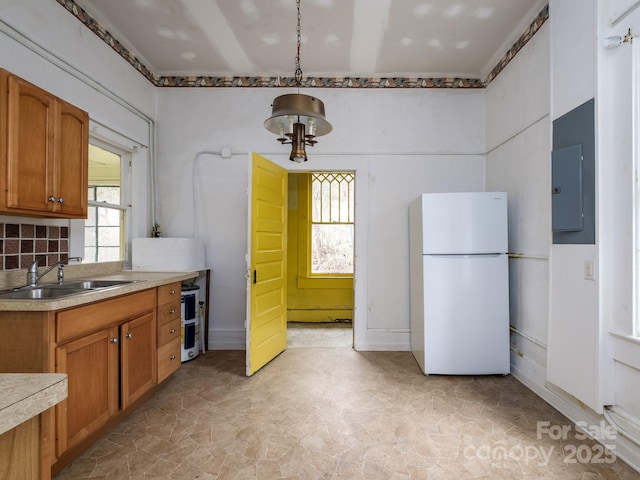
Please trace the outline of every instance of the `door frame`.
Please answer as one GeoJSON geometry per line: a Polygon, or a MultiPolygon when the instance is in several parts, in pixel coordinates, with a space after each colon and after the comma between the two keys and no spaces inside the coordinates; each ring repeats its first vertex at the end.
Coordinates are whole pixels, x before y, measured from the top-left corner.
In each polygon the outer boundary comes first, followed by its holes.
{"type": "MultiPolygon", "coordinates": [[[[313,295],[313,291],[322,292],[327,288],[331,290],[337,289],[346,291],[350,289],[351,301],[350,316],[353,328],[354,294],[353,275],[343,277],[337,276],[329,278],[315,277],[308,271],[310,259],[309,242],[309,225],[311,221],[307,214],[302,213],[301,205],[305,205],[308,211],[311,207],[310,198],[303,199],[305,193],[309,198],[311,193],[305,188],[298,187],[295,193],[297,197],[297,206],[298,217],[295,221],[296,231],[293,237],[289,236],[289,244],[295,237],[295,253],[296,257],[293,261],[295,271],[291,271],[291,259],[289,259],[289,272],[287,280],[290,288],[305,290],[310,289],[301,296],[313,295]],[[299,219],[305,218],[304,223],[299,219]],[[304,228],[306,233],[302,233],[304,228]]],[[[314,169],[306,169],[288,170],[290,183],[291,176],[301,174],[305,175],[300,177],[309,181],[309,189],[311,181],[311,173],[315,172],[338,173],[348,173],[353,174],[353,182],[354,204],[357,196],[355,185],[356,179],[356,171],[347,169],[329,169],[318,168],[314,169]]],[[[318,310],[331,311],[333,315],[340,315],[339,311],[347,309],[338,307],[332,308],[327,307],[318,310]]],[[[354,240],[357,219],[354,210],[354,240]]],[[[289,218],[289,226],[291,229],[291,203],[290,201],[289,218]]],[[[352,251],[355,259],[355,240],[352,251]]],[[[305,320],[309,323],[313,324],[315,320],[305,320]]],[[[326,313],[313,318],[325,317],[326,313]]],[[[292,253],[290,244],[287,253],[292,253]]],[[[317,304],[321,304],[323,300],[317,300],[317,304]]],[[[293,310],[305,309],[300,307],[293,310]]],[[[344,301],[342,296],[339,301],[344,301]]],[[[293,191],[289,187],[290,194],[293,191]]]]}
{"type": "Polygon", "coordinates": [[[378,158],[374,155],[313,155],[308,162],[299,164],[290,161],[288,156],[271,154],[268,159],[290,172],[321,171],[352,171],[355,175],[355,227],[353,292],[354,296],[353,307],[353,350],[387,350],[387,330],[369,329],[367,324],[368,298],[367,280],[368,276],[368,245],[369,193],[370,164],[378,158]]]}

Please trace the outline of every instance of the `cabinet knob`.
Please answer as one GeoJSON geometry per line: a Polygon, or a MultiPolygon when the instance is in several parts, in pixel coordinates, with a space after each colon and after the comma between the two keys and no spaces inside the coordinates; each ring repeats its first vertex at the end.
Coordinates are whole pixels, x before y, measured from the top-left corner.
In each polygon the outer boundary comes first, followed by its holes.
{"type": "Polygon", "coordinates": [[[176,310],[175,312],[175,309],[171,308],[169,312],[171,315],[175,314],[176,310]]]}
{"type": "Polygon", "coordinates": [[[118,343],[118,338],[116,337],[113,338],[112,339],[111,337],[110,342],[116,344],[114,343],[118,343]]]}
{"type": "Polygon", "coordinates": [[[129,339],[133,337],[133,334],[132,333],[128,333],[124,335],[126,336],[125,337],[129,339]]]}
{"type": "Polygon", "coordinates": [[[171,295],[175,295],[176,291],[173,289],[169,291],[170,296],[171,295]]]}
{"type": "Polygon", "coordinates": [[[172,354],[169,356],[170,360],[174,360],[176,357],[176,355],[172,354]]]}
{"type": "Polygon", "coordinates": [[[64,204],[64,198],[58,198],[57,201],[62,204],[63,202],[64,204]]]}
{"type": "Polygon", "coordinates": [[[48,201],[52,202],[56,202],[58,200],[55,196],[51,195],[52,196],[48,197],[48,201]]]}
{"type": "Polygon", "coordinates": [[[172,329],[169,330],[169,333],[172,334],[176,332],[176,330],[172,328],[172,329]]]}

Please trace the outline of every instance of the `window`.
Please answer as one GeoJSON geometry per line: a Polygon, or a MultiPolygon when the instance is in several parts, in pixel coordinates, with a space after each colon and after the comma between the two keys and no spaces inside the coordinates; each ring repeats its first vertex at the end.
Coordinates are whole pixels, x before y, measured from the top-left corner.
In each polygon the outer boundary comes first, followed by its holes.
{"type": "Polygon", "coordinates": [[[88,202],[88,217],[85,223],[84,262],[89,263],[115,261],[123,260],[125,256],[125,242],[127,214],[128,210],[124,194],[122,173],[127,170],[122,168],[123,164],[128,164],[128,154],[102,142],[97,142],[92,139],[92,143],[89,147],[89,179],[88,202]]]}
{"type": "Polygon", "coordinates": [[[311,211],[310,234],[311,240],[310,271],[312,275],[353,275],[354,269],[354,218],[355,204],[354,189],[355,185],[353,172],[313,172],[311,176],[311,211]]]}

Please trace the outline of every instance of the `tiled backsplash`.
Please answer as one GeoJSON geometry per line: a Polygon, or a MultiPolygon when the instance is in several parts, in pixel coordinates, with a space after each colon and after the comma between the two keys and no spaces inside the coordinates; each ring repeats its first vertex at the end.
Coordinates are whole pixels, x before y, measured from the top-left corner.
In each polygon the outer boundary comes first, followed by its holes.
{"type": "Polygon", "coordinates": [[[27,224],[0,223],[0,270],[27,269],[35,260],[39,260],[39,267],[53,265],[58,262],[68,263],[69,239],[69,228],[65,226],[54,226],[27,224]]]}

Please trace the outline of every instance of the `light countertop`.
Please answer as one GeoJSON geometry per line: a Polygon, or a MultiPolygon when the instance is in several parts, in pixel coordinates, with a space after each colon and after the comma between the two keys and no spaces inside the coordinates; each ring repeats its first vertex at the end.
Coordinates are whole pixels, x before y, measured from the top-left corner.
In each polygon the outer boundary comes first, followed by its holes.
{"type": "Polygon", "coordinates": [[[46,374],[42,373],[28,374],[6,373],[8,374],[0,374],[0,435],[8,431],[62,401],[67,397],[67,374],[46,374]]]}
{"type": "MultiPolygon", "coordinates": [[[[53,311],[73,307],[122,295],[157,287],[165,284],[187,280],[197,277],[200,272],[151,272],[122,270],[118,272],[104,275],[83,276],[82,279],[125,280],[135,282],[69,295],[64,297],[51,299],[0,299],[0,311],[53,311]]],[[[64,281],[71,281],[79,279],[69,277],[64,281]]],[[[43,287],[47,283],[41,283],[43,287]]]]}

